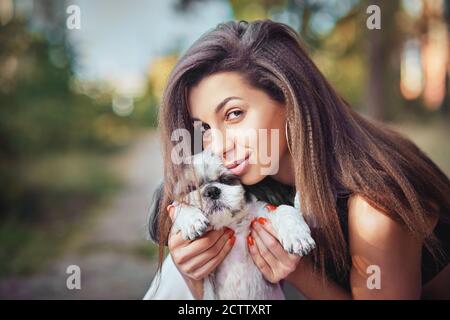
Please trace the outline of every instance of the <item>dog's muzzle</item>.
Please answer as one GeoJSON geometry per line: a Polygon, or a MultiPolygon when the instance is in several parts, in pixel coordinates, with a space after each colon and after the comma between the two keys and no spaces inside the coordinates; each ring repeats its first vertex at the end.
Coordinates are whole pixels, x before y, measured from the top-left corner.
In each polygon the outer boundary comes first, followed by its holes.
{"type": "Polygon", "coordinates": [[[212,200],[216,200],[220,198],[221,193],[221,189],[217,187],[214,186],[210,186],[206,188],[204,192],[204,197],[209,198],[212,200]]]}

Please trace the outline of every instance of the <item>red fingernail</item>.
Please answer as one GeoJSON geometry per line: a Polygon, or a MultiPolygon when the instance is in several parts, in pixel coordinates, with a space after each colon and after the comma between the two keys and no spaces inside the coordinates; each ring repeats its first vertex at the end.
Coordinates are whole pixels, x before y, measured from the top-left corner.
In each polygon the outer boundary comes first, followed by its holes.
{"type": "Polygon", "coordinates": [[[277,206],[270,204],[268,204],[265,206],[268,211],[275,211],[277,208],[277,206]]]}
{"type": "Polygon", "coordinates": [[[257,222],[257,218],[256,218],[252,220],[251,225],[252,226],[254,226],[257,222]]]}
{"type": "Polygon", "coordinates": [[[264,217],[260,217],[256,220],[261,224],[264,225],[267,221],[264,217]]]}
{"type": "Polygon", "coordinates": [[[247,241],[249,246],[253,246],[254,242],[254,240],[252,236],[250,235],[247,236],[247,241]]]}
{"type": "Polygon", "coordinates": [[[231,246],[233,246],[235,242],[236,238],[234,235],[230,237],[230,242],[231,246]]]}

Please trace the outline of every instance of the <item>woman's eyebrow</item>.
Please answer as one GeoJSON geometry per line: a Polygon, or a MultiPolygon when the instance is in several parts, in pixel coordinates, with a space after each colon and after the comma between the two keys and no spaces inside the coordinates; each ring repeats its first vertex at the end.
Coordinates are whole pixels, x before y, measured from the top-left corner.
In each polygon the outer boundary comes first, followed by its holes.
{"type": "MultiPolygon", "coordinates": [[[[242,98],[233,96],[229,96],[231,97],[228,97],[223,100],[216,106],[215,110],[215,114],[219,113],[220,111],[229,101],[234,100],[243,100],[242,98]]],[[[193,117],[192,116],[192,120],[195,121],[201,121],[200,119],[193,117]]]]}
{"type": "Polygon", "coordinates": [[[242,100],[243,99],[239,97],[231,96],[226,98],[216,106],[215,111],[216,114],[219,113],[222,108],[230,101],[235,99],[240,100],[242,100]]]}

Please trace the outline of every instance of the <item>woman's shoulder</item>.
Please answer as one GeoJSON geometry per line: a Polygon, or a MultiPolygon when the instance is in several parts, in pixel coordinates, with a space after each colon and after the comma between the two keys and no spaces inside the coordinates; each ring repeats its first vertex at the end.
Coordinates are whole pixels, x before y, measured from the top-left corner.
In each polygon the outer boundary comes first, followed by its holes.
{"type": "MultiPolygon", "coordinates": [[[[348,236],[350,248],[359,248],[359,252],[372,252],[375,256],[382,252],[390,253],[411,252],[416,253],[421,251],[425,238],[416,235],[406,226],[404,222],[394,218],[388,213],[362,195],[355,194],[349,197],[348,202],[348,236]]],[[[432,232],[438,221],[430,217],[432,225],[430,232],[432,232]]]]}
{"type": "Polygon", "coordinates": [[[399,227],[399,223],[390,217],[381,209],[373,204],[370,200],[359,194],[353,194],[348,197],[347,203],[348,209],[348,223],[349,233],[356,232],[364,236],[368,240],[372,238],[388,237],[392,232],[392,231],[399,227]]]}
{"type": "Polygon", "coordinates": [[[386,265],[402,256],[409,264],[420,265],[420,254],[422,250],[423,240],[415,236],[405,225],[394,219],[374,205],[361,195],[352,195],[348,201],[348,231],[350,254],[353,258],[362,257],[370,264],[386,265]]]}
{"type": "MultiPolygon", "coordinates": [[[[386,235],[393,231],[397,231],[400,227],[402,231],[407,229],[405,225],[397,219],[394,219],[390,213],[385,210],[382,206],[377,204],[360,194],[350,194],[347,201],[349,230],[357,228],[359,231],[363,230],[369,233],[374,232],[377,236],[386,235]]],[[[431,227],[431,233],[438,221],[438,216],[430,215],[429,220],[431,227]]]]}
{"type": "MultiPolygon", "coordinates": [[[[416,236],[406,227],[404,223],[395,219],[379,206],[360,194],[352,194],[347,197],[342,199],[346,204],[346,213],[344,223],[347,227],[349,250],[350,256],[364,256],[367,258],[371,257],[375,260],[388,262],[393,260],[398,255],[416,257],[418,253],[422,252],[422,282],[425,283],[434,277],[449,261],[447,257],[444,264],[436,262],[434,257],[430,254],[424,244],[424,239],[416,236]]],[[[433,216],[431,225],[436,236],[442,244],[445,254],[450,258],[450,225],[441,222],[433,216]]]]}

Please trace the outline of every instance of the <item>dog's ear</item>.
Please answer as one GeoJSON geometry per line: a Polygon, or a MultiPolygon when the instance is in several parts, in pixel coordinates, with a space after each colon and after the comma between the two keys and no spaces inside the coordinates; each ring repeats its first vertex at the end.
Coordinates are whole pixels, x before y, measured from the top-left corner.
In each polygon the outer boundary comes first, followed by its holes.
{"type": "Polygon", "coordinates": [[[152,202],[149,213],[148,222],[148,232],[149,239],[156,243],[159,243],[159,231],[160,211],[160,207],[163,196],[164,188],[164,184],[162,181],[155,191],[153,197],[152,202]]]}
{"type": "Polygon", "coordinates": [[[277,181],[269,176],[267,176],[261,181],[253,185],[243,185],[246,192],[252,194],[259,200],[278,206],[284,204],[288,205],[293,206],[294,202],[295,192],[295,188],[283,184],[277,181]]]}
{"type": "Polygon", "coordinates": [[[254,195],[247,189],[244,188],[244,192],[245,202],[248,203],[252,201],[254,199],[252,199],[254,195]]]}

